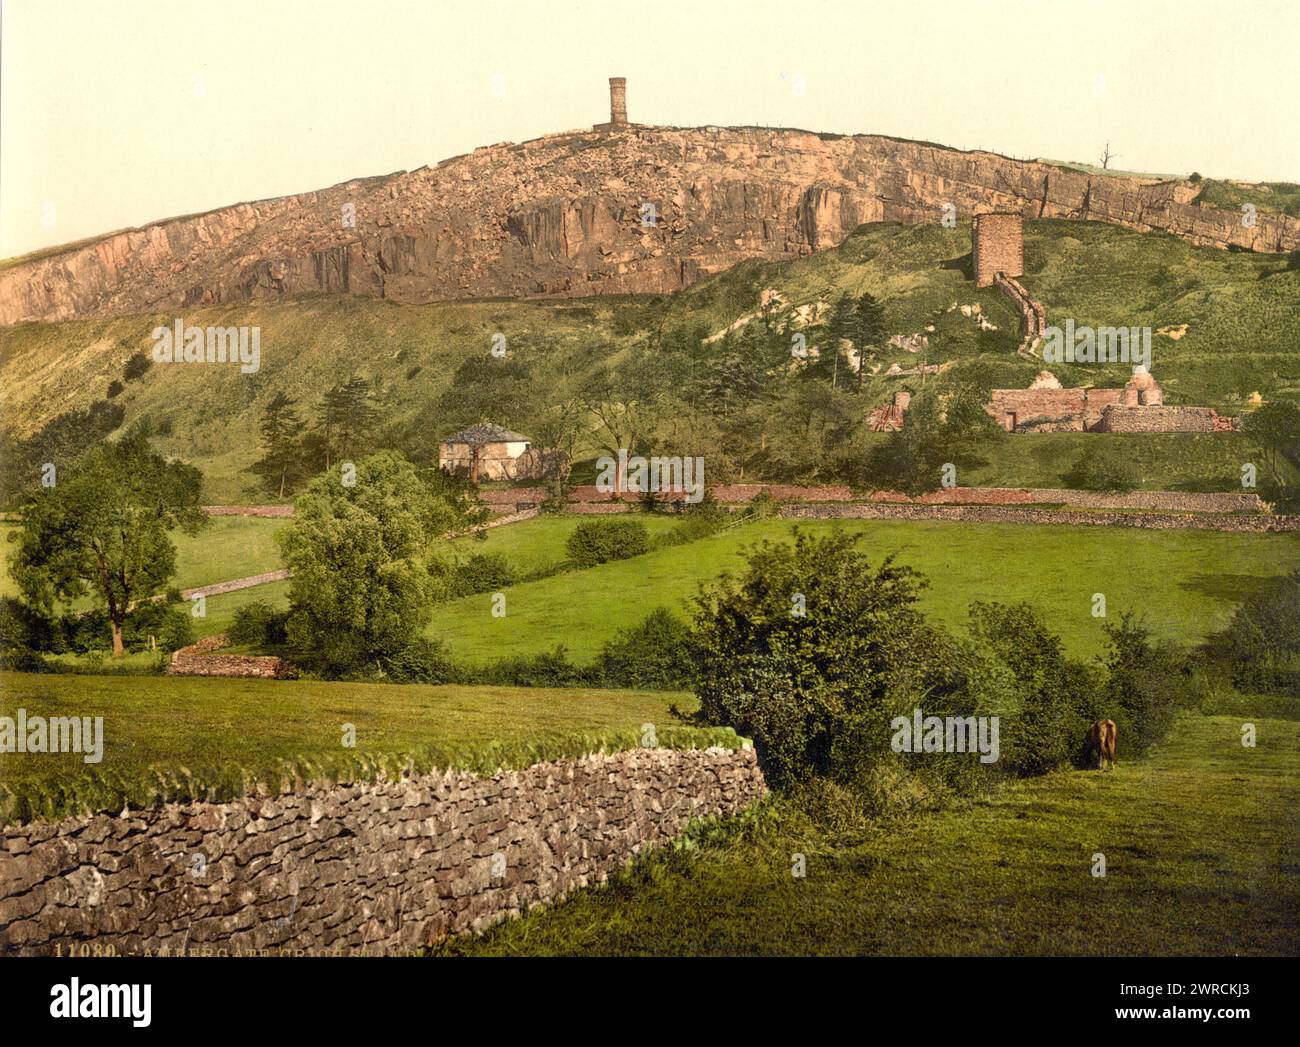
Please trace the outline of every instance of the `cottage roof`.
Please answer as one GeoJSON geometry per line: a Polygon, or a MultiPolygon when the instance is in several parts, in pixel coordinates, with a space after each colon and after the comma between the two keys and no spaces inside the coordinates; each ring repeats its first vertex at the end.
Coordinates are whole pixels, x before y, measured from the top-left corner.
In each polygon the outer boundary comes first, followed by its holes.
{"type": "Polygon", "coordinates": [[[529,437],[489,422],[480,422],[452,435],[443,438],[442,443],[462,443],[474,445],[503,442],[531,442],[529,437]]]}

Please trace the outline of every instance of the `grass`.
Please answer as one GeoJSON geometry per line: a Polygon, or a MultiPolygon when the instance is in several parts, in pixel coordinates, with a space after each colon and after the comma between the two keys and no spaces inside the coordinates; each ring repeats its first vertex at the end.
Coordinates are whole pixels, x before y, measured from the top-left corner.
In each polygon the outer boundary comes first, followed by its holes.
{"type": "MultiPolygon", "coordinates": [[[[746,262],[670,297],[613,297],[561,302],[468,301],[404,306],[367,298],[325,295],[188,310],[192,325],[259,325],[262,329],[262,368],[251,376],[235,368],[155,366],[119,394],[127,426],[147,418],[165,432],[159,447],[202,468],[211,502],[269,501],[247,470],[259,455],[257,425],[267,401],[280,391],[295,399],[309,418],[330,381],[354,373],[380,382],[386,438],[422,464],[435,459],[437,438],[455,423],[436,406],[460,363],[485,352],[497,330],[506,335],[512,356],[532,369],[531,389],[565,388],[573,359],[593,369],[643,351],[654,328],[719,330],[756,309],[762,289],[776,288],[792,306],[869,290],[884,302],[891,333],[913,333],[935,323],[928,362],[955,361],[950,375],[985,387],[1025,387],[1043,365],[1016,357],[1016,319],[1007,301],[992,288],[977,289],[962,269],[970,250],[969,227],[865,225],[836,248],[790,262],[746,262]],[[953,303],[979,303],[1001,330],[980,333],[970,320],[944,310],[953,303]]],[[[1287,270],[1284,257],[1194,247],[1170,235],[1133,232],[1100,223],[1044,220],[1025,223],[1026,286],[1045,303],[1050,321],[1072,316],[1079,325],[1189,326],[1183,339],[1154,336],[1153,369],[1170,403],[1200,404],[1238,415],[1256,391],[1266,397],[1300,397],[1300,270],[1287,270]]],[[[0,376],[7,393],[6,428],[24,436],[59,414],[98,401],[134,352],[150,349],[149,332],[172,317],[143,316],[19,325],[0,334],[0,376]]],[[[999,475],[1004,483],[1025,483],[1035,472],[1032,441],[1012,441],[999,475]]],[[[1058,368],[1064,384],[1119,385],[1127,378],[1125,366],[1058,368]]],[[[527,432],[544,424],[553,405],[542,393],[498,422],[527,432]]],[[[911,381],[875,378],[866,382],[865,402],[879,403],[911,381]]],[[[598,452],[588,436],[575,449],[580,461],[598,452]]],[[[916,358],[902,353],[881,359],[915,364],[916,358]]]]}
{"type": "MultiPolygon", "coordinates": [[[[920,607],[948,626],[962,627],[972,600],[1027,601],[1036,606],[1073,655],[1090,655],[1100,649],[1103,622],[1091,616],[1092,594],[1104,592],[1112,619],[1124,610],[1140,611],[1157,634],[1192,644],[1226,623],[1236,605],[1264,579],[1300,566],[1300,543],[1295,536],[1077,527],[846,520],[800,522],[803,530],[820,534],[838,527],[864,535],[861,547],[876,561],[892,553],[930,579],[920,607]]],[[[711,538],[582,571],[517,585],[506,590],[506,616],[494,619],[490,593],[468,597],[437,607],[427,635],[447,642],[452,657],[472,663],[547,651],[563,642],[576,662],[588,662],[619,629],[638,623],[658,605],[684,615],[698,584],[743,567],[742,549],[762,539],[788,540],[792,522],[772,520],[743,525],[711,538]]],[[[532,521],[507,527],[515,543],[526,544],[532,521]]]]}
{"type": "Polygon", "coordinates": [[[0,768],[0,819],[55,818],[72,813],[188,799],[229,799],[261,783],[271,785],[298,780],[357,780],[413,766],[419,770],[458,768],[481,772],[639,745],[643,723],[654,723],[661,744],[678,747],[739,743],[730,730],[694,728],[676,722],[668,707],[675,702],[687,713],[696,707],[691,695],[609,690],[396,685],[195,678],[32,675],[0,672],[0,714],[12,717],[23,707],[29,716],[103,716],[105,743],[102,763],[89,765],[77,754],[6,754],[0,768]],[[342,746],[344,723],[356,725],[356,748],[342,746]]]}
{"type": "Polygon", "coordinates": [[[806,955],[810,954],[925,955],[1294,955],[1300,948],[1300,726],[1296,719],[1258,719],[1258,747],[1243,748],[1238,718],[1189,716],[1180,721],[1166,744],[1146,761],[1122,760],[1115,772],[1060,772],[1005,787],[983,799],[906,823],[865,829],[846,838],[820,828],[783,801],[770,802],[760,815],[702,834],[704,845],[672,849],[644,858],[607,885],[499,926],[482,938],[450,942],[447,952],[500,955],[806,955]],[[795,853],[806,856],[807,877],[797,880],[791,873],[795,853]],[[1106,877],[1093,876],[1096,854],[1105,855],[1106,877]]]}
{"type": "MultiPolygon", "coordinates": [[[[178,589],[188,589],[279,569],[283,565],[273,535],[286,522],[281,519],[246,517],[213,517],[206,528],[193,537],[174,530],[170,536],[177,553],[177,569],[171,583],[178,589]]],[[[17,596],[19,591],[10,574],[8,557],[15,547],[8,539],[8,535],[21,529],[14,526],[2,526],[0,530],[0,596],[17,596]]],[[[78,610],[90,607],[94,601],[84,600],[77,603],[78,610]]]]}

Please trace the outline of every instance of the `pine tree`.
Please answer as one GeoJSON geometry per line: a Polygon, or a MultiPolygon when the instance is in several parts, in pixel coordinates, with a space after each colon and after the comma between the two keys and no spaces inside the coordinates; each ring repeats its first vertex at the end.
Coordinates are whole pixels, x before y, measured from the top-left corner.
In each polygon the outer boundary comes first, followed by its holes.
{"type": "Polygon", "coordinates": [[[261,458],[252,466],[252,471],[263,477],[264,482],[280,499],[304,476],[305,470],[302,424],[293,400],[282,392],[277,392],[267,404],[259,428],[263,453],[261,458]]]}

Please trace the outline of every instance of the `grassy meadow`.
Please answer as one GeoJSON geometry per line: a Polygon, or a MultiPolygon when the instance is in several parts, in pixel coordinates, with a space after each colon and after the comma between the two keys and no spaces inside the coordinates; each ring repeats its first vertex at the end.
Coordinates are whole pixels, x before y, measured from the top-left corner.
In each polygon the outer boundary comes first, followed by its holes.
{"type": "Polygon", "coordinates": [[[491,929],[483,938],[452,941],[444,952],[475,955],[1296,955],[1300,944],[1300,703],[1290,699],[1286,717],[1257,718],[1257,748],[1241,746],[1241,717],[1186,715],[1158,751],[1143,761],[1121,759],[1114,772],[1064,771],[1006,785],[983,798],[903,823],[831,831],[780,799],[742,819],[701,829],[689,843],[642,858],[606,885],[491,929]],[[795,854],[806,859],[806,877],[792,876],[795,854]],[[1097,853],[1105,856],[1105,877],[1093,876],[1097,853]]]}
{"type": "Polygon", "coordinates": [[[381,770],[456,768],[492,773],[498,768],[637,746],[645,723],[654,723],[660,745],[688,747],[738,743],[732,731],[683,726],[668,709],[674,702],[688,713],[696,707],[692,695],[608,690],[367,684],[182,677],[59,676],[0,672],[0,712],[11,717],[21,707],[31,716],[104,716],[105,743],[102,763],[86,764],[80,754],[7,754],[0,765],[0,820],[55,817],[82,810],[120,810],[125,803],[145,805],[167,800],[231,798],[263,782],[368,778],[381,770]],[[355,748],[343,747],[344,724],[355,725],[355,748]]]}
{"type": "MultiPolygon", "coordinates": [[[[1093,593],[1104,592],[1111,617],[1125,610],[1139,611],[1158,635],[1193,644],[1226,623],[1237,603],[1265,579],[1300,567],[1300,540],[1296,536],[1077,527],[848,520],[800,522],[809,534],[840,528],[863,535],[861,546],[875,562],[891,554],[924,574],[930,583],[919,605],[946,625],[961,628],[971,601],[1028,602],[1037,607],[1072,655],[1088,655],[1100,649],[1103,623],[1090,613],[1093,593]]],[[[537,654],[564,643],[574,661],[588,662],[619,629],[636,624],[658,605],[684,615],[697,588],[725,571],[740,572],[745,548],[763,539],[788,540],[793,522],[772,520],[739,525],[716,536],[621,561],[507,588],[505,617],[492,618],[490,593],[466,597],[437,607],[427,635],[446,642],[452,657],[480,663],[504,656],[537,654]]],[[[532,521],[493,531],[482,548],[492,550],[496,541],[526,542],[532,521]]]]}

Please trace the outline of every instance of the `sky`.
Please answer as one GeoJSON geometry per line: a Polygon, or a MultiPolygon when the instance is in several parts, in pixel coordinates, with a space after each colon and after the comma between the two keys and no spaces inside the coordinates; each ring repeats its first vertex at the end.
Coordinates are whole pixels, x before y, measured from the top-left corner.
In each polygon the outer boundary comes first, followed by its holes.
{"type": "Polygon", "coordinates": [[[760,124],[847,133],[880,133],[1011,155],[1095,162],[1109,140],[1114,169],[1300,182],[1300,0],[1037,0],[1018,3],[944,0],[415,0],[4,0],[0,20],[0,259],[177,215],[334,185],[351,178],[414,169],[482,146],[579,128],[608,119],[608,76],[627,76],[630,120],[678,126],[760,124]]]}

